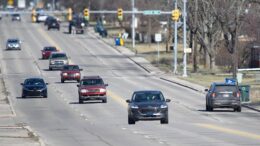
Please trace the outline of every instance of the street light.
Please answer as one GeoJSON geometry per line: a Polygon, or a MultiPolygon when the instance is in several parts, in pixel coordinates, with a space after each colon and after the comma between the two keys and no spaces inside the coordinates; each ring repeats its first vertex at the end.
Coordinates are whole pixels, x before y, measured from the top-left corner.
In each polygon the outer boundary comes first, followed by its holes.
{"type": "Polygon", "coordinates": [[[186,44],[186,16],[187,18],[186,8],[187,0],[183,0],[184,5],[183,14],[183,24],[184,22],[183,29],[183,37],[184,35],[183,40],[184,53],[183,60],[183,77],[187,77],[187,59],[186,44]]]}

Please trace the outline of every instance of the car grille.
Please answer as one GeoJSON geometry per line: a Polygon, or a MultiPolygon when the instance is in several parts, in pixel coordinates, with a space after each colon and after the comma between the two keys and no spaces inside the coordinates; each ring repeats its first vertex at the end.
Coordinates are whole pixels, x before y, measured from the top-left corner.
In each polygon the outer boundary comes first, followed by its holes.
{"type": "Polygon", "coordinates": [[[89,92],[99,92],[101,90],[97,89],[90,89],[89,92]]]}
{"type": "Polygon", "coordinates": [[[150,113],[156,113],[160,112],[159,108],[155,107],[151,107],[147,108],[142,108],[138,111],[143,114],[150,113]]]}
{"type": "Polygon", "coordinates": [[[64,65],[64,61],[55,61],[55,64],[58,65],[64,65]]]}

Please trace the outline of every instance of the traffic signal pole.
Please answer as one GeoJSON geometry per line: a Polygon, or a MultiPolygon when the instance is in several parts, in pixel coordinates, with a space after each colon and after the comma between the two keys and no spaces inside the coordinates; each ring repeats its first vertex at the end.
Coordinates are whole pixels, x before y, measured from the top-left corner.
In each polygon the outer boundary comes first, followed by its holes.
{"type": "MultiPolygon", "coordinates": [[[[134,50],[135,46],[135,13],[132,13],[132,47],[134,50]]],[[[135,0],[132,0],[132,12],[136,11],[135,10],[135,0]]]]}
{"type": "Polygon", "coordinates": [[[186,8],[187,0],[183,0],[184,4],[183,15],[183,24],[184,22],[183,29],[183,37],[184,35],[183,40],[184,51],[183,62],[183,77],[187,77],[187,54],[186,49],[187,51],[186,42],[186,16],[187,18],[186,8]]]}
{"type": "MultiPolygon", "coordinates": [[[[177,32],[177,22],[179,21],[173,21],[175,22],[174,25],[174,45],[173,43],[174,47],[174,52],[173,50],[174,54],[174,68],[173,73],[176,74],[177,74],[177,58],[178,54],[177,56],[178,51],[177,44],[178,44],[177,39],[178,41],[177,32]]],[[[175,3],[175,10],[177,10],[177,6],[178,0],[176,0],[175,3]]]]}

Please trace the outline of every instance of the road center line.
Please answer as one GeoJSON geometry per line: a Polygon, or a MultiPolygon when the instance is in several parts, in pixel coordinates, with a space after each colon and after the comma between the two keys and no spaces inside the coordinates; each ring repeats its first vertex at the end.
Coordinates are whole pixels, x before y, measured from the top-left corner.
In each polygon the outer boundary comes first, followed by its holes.
{"type": "Polygon", "coordinates": [[[214,130],[229,134],[235,135],[248,138],[253,139],[255,139],[260,140],[260,135],[256,134],[243,131],[232,129],[221,127],[216,125],[208,124],[198,123],[194,125],[205,128],[214,130]]]}

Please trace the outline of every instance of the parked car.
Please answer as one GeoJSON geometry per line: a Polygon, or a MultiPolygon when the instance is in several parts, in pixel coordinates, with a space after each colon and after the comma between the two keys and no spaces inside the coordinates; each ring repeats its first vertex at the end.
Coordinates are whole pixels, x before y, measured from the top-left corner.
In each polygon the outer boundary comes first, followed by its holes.
{"type": "Polygon", "coordinates": [[[206,92],[207,90],[206,101],[206,110],[209,111],[213,111],[215,107],[216,108],[232,108],[235,110],[233,111],[241,112],[241,105],[240,98],[241,94],[239,88],[236,84],[220,83],[212,83],[209,89],[205,89],[206,92]]]}
{"type": "Polygon", "coordinates": [[[21,41],[18,39],[8,39],[6,43],[6,50],[21,50],[21,41]]]}
{"type": "Polygon", "coordinates": [[[52,52],[58,52],[57,48],[53,46],[47,46],[42,49],[44,50],[41,50],[42,54],[42,59],[49,59],[49,55],[50,56],[52,52]]]}
{"type": "Polygon", "coordinates": [[[69,60],[66,54],[67,53],[59,52],[52,52],[49,58],[49,70],[58,69],[62,69],[64,65],[68,65],[69,64],[69,60]]]}
{"type": "Polygon", "coordinates": [[[81,71],[83,70],[81,69],[80,69],[78,65],[64,65],[63,69],[62,69],[60,74],[61,78],[61,83],[63,83],[67,80],[77,80],[75,81],[80,82],[81,76],[80,70],[81,71]]]}
{"type": "Polygon", "coordinates": [[[128,104],[128,124],[135,124],[136,121],[143,120],[160,120],[160,123],[163,124],[168,124],[168,107],[167,102],[170,102],[170,99],[165,99],[161,91],[156,91],[150,90],[152,91],[135,91],[132,96],[131,100],[126,100],[126,101],[128,104]]]}
{"type": "Polygon", "coordinates": [[[21,17],[20,14],[16,13],[14,14],[12,14],[12,16],[11,20],[14,21],[21,21],[21,17]]]}
{"type": "Polygon", "coordinates": [[[51,19],[53,20],[49,20],[51,21],[49,22],[47,28],[48,26],[48,30],[53,29],[55,29],[60,30],[60,26],[59,22],[55,19],[51,19]]]}
{"type": "Polygon", "coordinates": [[[106,103],[107,101],[106,86],[107,88],[108,84],[104,84],[104,83],[103,79],[99,76],[84,76],[82,80],[81,78],[80,84],[77,85],[78,89],[79,101],[79,103],[83,103],[84,101],[91,100],[102,100],[103,103],[106,103]]]}
{"type": "Polygon", "coordinates": [[[25,79],[24,83],[21,83],[22,87],[22,98],[31,97],[42,97],[47,98],[48,95],[47,88],[48,83],[44,83],[46,82],[41,78],[28,78],[26,79],[25,79]]]}

